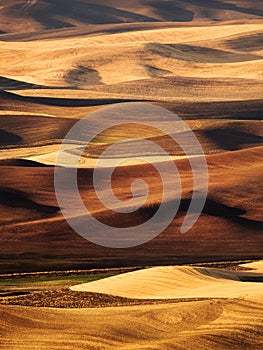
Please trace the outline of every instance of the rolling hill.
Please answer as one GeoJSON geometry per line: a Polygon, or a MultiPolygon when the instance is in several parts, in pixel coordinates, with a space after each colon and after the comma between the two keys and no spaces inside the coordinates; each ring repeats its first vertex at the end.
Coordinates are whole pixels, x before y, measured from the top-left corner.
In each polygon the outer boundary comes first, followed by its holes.
{"type": "Polygon", "coordinates": [[[262,261],[254,262],[263,258],[262,154],[263,148],[263,44],[263,2],[257,0],[25,0],[0,0],[0,313],[0,348],[4,350],[47,349],[198,350],[262,350],[262,261]],[[164,201],[162,215],[159,220],[128,236],[117,236],[119,228],[135,228],[153,218],[164,201]],[[186,217],[195,219],[200,202],[204,203],[201,215],[189,231],[182,235],[181,227],[186,217]],[[91,215],[85,215],[68,181],[76,173],[80,198],[91,215]],[[67,209],[71,223],[88,227],[87,239],[76,233],[63,216],[67,209]],[[195,182],[196,176],[203,178],[206,173],[201,165],[204,156],[208,167],[208,196],[204,198],[205,183],[195,182]],[[78,121],[82,126],[75,135],[68,138],[64,149],[59,149],[68,132],[78,121]],[[161,177],[157,169],[170,169],[169,164],[177,166],[179,181],[174,182],[175,168],[161,177]],[[91,217],[110,227],[109,234],[103,236],[91,217]],[[60,181],[58,186],[65,205],[59,205],[54,182],[54,172],[60,181]],[[157,226],[171,217],[170,223],[159,235],[152,239],[157,226]],[[164,149],[171,157],[170,164],[159,149],[146,147],[147,141],[164,149]],[[100,190],[95,192],[94,173],[100,180],[100,190]],[[175,114],[185,122],[184,128],[178,121],[175,114]],[[114,168],[114,163],[125,158],[124,162],[114,168]],[[80,120],[87,116],[88,128],[80,120]],[[139,236],[145,243],[137,246],[139,236]],[[91,136],[91,142],[86,146],[86,138],[91,136]],[[109,202],[102,204],[101,196],[109,202]],[[182,192],[177,191],[181,181],[182,192]],[[164,112],[160,106],[173,113],[164,112]]]}
{"type": "Polygon", "coordinates": [[[107,24],[128,22],[132,23],[143,22],[183,22],[235,20],[250,20],[261,18],[263,14],[263,8],[262,4],[259,0],[253,1],[252,0],[244,2],[239,0],[227,1],[211,0],[213,1],[199,0],[180,0],[176,1],[166,0],[135,0],[118,2],[114,0],[109,1],[101,0],[71,0],[67,1],[59,0],[12,0],[7,3],[3,0],[0,2],[1,10],[0,14],[1,22],[0,28],[3,33],[10,32],[17,32],[40,31],[44,29],[65,28],[83,25],[84,24],[107,24]]]}

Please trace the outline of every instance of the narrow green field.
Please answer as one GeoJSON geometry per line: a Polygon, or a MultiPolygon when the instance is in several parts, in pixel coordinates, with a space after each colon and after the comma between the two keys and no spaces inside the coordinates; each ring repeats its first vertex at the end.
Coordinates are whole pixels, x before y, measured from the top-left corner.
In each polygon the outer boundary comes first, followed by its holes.
{"type": "Polygon", "coordinates": [[[46,276],[36,277],[38,276],[30,277],[20,277],[4,279],[0,280],[0,288],[7,287],[25,287],[25,288],[33,286],[39,286],[37,287],[46,286],[64,286],[90,282],[100,279],[112,276],[120,273],[119,271],[111,272],[100,273],[96,274],[75,275],[67,276],[46,276]]]}

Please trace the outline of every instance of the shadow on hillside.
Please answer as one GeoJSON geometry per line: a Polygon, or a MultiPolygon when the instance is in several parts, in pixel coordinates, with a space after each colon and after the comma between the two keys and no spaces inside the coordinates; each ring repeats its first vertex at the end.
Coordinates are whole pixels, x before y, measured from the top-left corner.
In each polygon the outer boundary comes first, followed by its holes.
{"type": "Polygon", "coordinates": [[[201,46],[197,46],[186,44],[163,44],[162,46],[171,50],[175,50],[175,55],[178,54],[178,50],[181,55],[185,54],[185,60],[188,61],[207,63],[226,63],[245,62],[249,60],[257,60],[261,58],[261,56],[245,53],[245,54],[228,51],[206,47],[201,46]]]}
{"type": "Polygon", "coordinates": [[[232,49],[241,51],[248,52],[256,50],[262,50],[262,32],[261,32],[249,35],[239,36],[238,38],[230,39],[225,43],[232,49]]]}
{"type": "Polygon", "coordinates": [[[204,134],[217,144],[219,148],[230,151],[234,151],[239,150],[243,148],[247,145],[254,146],[258,146],[263,144],[263,137],[245,132],[229,128],[222,128],[220,129],[215,129],[203,130],[204,134]]]}
{"type": "MultiPolygon", "coordinates": [[[[52,87],[34,84],[29,83],[22,81],[8,78],[1,76],[0,77],[0,90],[18,90],[37,89],[54,89],[55,87],[52,87]]],[[[57,87],[55,88],[59,89],[61,87],[57,87]]]]}
{"type": "Polygon", "coordinates": [[[163,18],[163,20],[169,21],[182,22],[189,22],[193,20],[195,15],[193,11],[188,10],[180,6],[178,6],[178,2],[170,1],[164,1],[156,0],[154,1],[144,1],[143,3],[146,5],[153,7],[156,11],[157,14],[163,18]]]}
{"type": "Polygon", "coordinates": [[[29,9],[29,13],[36,21],[40,23],[46,28],[53,28],[72,27],[70,18],[84,23],[95,24],[104,24],[128,22],[150,22],[155,21],[153,18],[146,16],[115,8],[109,6],[101,5],[94,3],[89,3],[77,0],[72,1],[58,0],[46,0],[45,2],[50,4],[49,8],[45,11],[41,11],[41,6],[37,6],[37,4],[29,9]],[[64,20],[58,19],[63,17],[64,20]]]}
{"type": "Polygon", "coordinates": [[[241,13],[246,14],[258,16],[262,17],[263,15],[263,10],[259,9],[253,9],[245,7],[242,7],[237,5],[216,0],[183,0],[184,3],[188,3],[202,7],[206,8],[207,10],[210,9],[215,9],[227,11],[232,11],[241,13]]]}
{"type": "Polygon", "coordinates": [[[4,188],[0,188],[0,205],[2,205],[14,208],[19,208],[36,210],[38,212],[48,214],[54,214],[60,210],[60,208],[56,206],[51,206],[40,204],[29,198],[27,194],[21,191],[15,190],[16,189],[4,188]]]}
{"type": "Polygon", "coordinates": [[[0,130],[0,147],[2,146],[15,145],[19,144],[24,140],[21,137],[13,133],[2,130],[0,130]]]}

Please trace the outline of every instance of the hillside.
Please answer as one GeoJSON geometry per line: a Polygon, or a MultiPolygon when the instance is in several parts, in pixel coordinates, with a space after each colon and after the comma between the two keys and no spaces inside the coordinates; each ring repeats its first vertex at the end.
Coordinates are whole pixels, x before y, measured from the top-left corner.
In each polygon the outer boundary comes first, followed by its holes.
{"type": "Polygon", "coordinates": [[[115,0],[106,1],[104,0],[71,0],[67,1],[59,0],[11,0],[7,3],[3,0],[0,3],[1,9],[0,13],[1,23],[0,29],[3,33],[14,32],[40,31],[44,29],[65,28],[79,26],[85,24],[103,24],[150,22],[184,22],[235,20],[250,20],[262,18],[263,12],[263,6],[261,1],[257,0],[250,0],[245,2],[238,0],[229,1],[183,0],[174,1],[170,0],[148,0],[144,1],[140,0],[123,1],[119,2],[115,0]]]}

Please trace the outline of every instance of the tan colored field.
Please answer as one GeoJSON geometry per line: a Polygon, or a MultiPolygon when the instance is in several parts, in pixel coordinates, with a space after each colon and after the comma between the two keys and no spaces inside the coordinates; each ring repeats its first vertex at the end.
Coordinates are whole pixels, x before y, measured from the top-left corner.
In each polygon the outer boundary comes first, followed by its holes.
{"type": "Polygon", "coordinates": [[[76,347],[86,349],[159,349],[216,349],[253,349],[260,350],[262,346],[262,302],[251,300],[207,300],[205,301],[173,304],[142,306],[122,307],[99,309],[64,310],[60,309],[38,309],[22,307],[1,306],[2,332],[1,344],[3,349],[25,349],[29,347],[34,350],[55,349],[75,349],[76,347]]]}
{"type": "Polygon", "coordinates": [[[57,349],[75,349],[76,347],[86,349],[177,349],[229,349],[233,348],[244,349],[262,349],[262,303],[254,301],[242,300],[229,301],[225,300],[209,300],[207,301],[147,306],[139,306],[99,309],[72,310],[50,309],[37,309],[25,307],[12,307],[1,306],[2,319],[5,323],[1,326],[4,336],[1,340],[2,349],[39,349],[43,350],[48,348],[57,349]]]}
{"type": "Polygon", "coordinates": [[[162,298],[164,303],[157,305],[145,304],[134,306],[126,306],[99,308],[77,309],[54,309],[4,305],[0,306],[2,314],[0,324],[2,335],[1,344],[3,349],[25,349],[29,346],[33,349],[73,349],[77,348],[90,349],[192,349],[261,349],[263,344],[262,329],[263,296],[261,284],[256,282],[256,278],[262,278],[262,262],[241,265],[253,271],[233,271],[211,268],[175,267],[160,267],[132,272],[77,286],[71,289],[85,291],[97,291],[146,299],[155,298],[162,298]],[[179,298],[176,303],[167,300],[167,298],[179,298]],[[255,282],[244,282],[249,278],[253,278],[255,282]]]}
{"type": "MultiPolygon", "coordinates": [[[[263,2],[258,0],[121,0],[0,0],[0,276],[0,349],[7,350],[93,350],[114,349],[133,350],[261,350],[263,346],[263,262],[263,207],[262,203],[263,99],[263,2]],[[54,185],[54,169],[58,164],[61,177],[66,176],[74,160],[79,156],[78,183],[81,199],[95,218],[114,229],[137,226],[152,218],[162,202],[163,182],[153,165],[167,167],[167,162],[158,150],[147,150],[144,145],[146,140],[158,145],[169,153],[179,172],[182,185],[182,197],[170,191],[166,199],[167,206],[179,202],[179,208],[168,227],[154,239],[142,245],[126,249],[107,248],[94,244],[77,234],[64,219],[56,197],[54,185]],[[149,116],[141,114],[142,102],[165,108],[182,118],[198,139],[206,157],[209,175],[208,194],[201,216],[188,233],[181,234],[180,229],[190,204],[195,187],[190,162],[194,161],[200,174],[200,149],[194,145],[190,130],[173,128],[175,116],[165,116],[158,110],[149,116]],[[147,182],[150,195],[140,208],[130,213],[119,213],[103,205],[94,189],[93,172],[102,153],[120,141],[122,146],[109,156],[104,156],[99,172],[104,186],[102,192],[107,200],[112,200],[106,188],[108,184],[127,211],[144,197],[141,191],[133,203],[128,202],[133,198],[131,185],[136,178],[147,182]],[[70,139],[62,158],[57,159],[62,141],[69,130],[86,115],[91,122],[88,129],[81,129],[81,135],[91,136],[98,126],[106,129],[94,137],[89,145],[70,139]],[[122,113],[91,114],[115,105],[125,109],[125,102],[136,103],[130,124],[107,128],[111,121],[122,123],[122,113]],[[97,280],[88,269],[100,269],[110,275],[106,268],[127,268],[129,272],[97,280]],[[111,181],[104,180],[112,162],[123,157],[127,160],[114,170],[111,181]],[[156,122],[170,131],[166,133],[143,124],[156,122]],[[147,156],[151,163],[139,160],[138,156],[147,156]],[[79,279],[80,270],[85,270],[85,280],[79,279]],[[183,145],[191,148],[187,158],[183,145]],[[242,261],[248,263],[237,266],[242,261]]],[[[72,190],[64,184],[63,199],[72,202],[74,222],[85,222],[90,229],[90,239],[98,239],[100,232],[72,199],[72,190]]],[[[142,238],[155,229],[153,224],[141,232],[142,238]]],[[[165,183],[173,185],[173,177],[165,176],[165,183]]]]}
{"type": "Polygon", "coordinates": [[[193,298],[238,298],[250,295],[260,298],[263,298],[262,284],[256,281],[258,276],[262,278],[262,274],[236,271],[223,271],[219,269],[205,268],[180,267],[166,266],[137,271],[122,275],[114,276],[113,277],[71,287],[72,290],[86,292],[84,291],[108,294],[129,298],[154,299],[193,298]],[[254,282],[247,282],[250,280],[254,282]]]}

